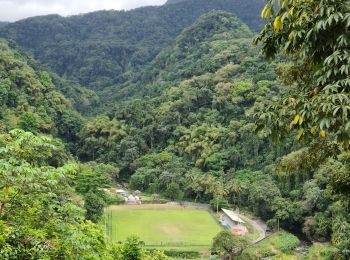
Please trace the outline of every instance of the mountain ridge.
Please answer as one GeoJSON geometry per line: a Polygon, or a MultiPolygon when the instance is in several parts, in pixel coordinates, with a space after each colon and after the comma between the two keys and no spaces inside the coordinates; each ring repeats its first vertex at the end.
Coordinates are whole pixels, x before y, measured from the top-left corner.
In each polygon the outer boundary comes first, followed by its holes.
{"type": "Polygon", "coordinates": [[[175,4],[186,1],[188,0],[167,0],[168,1],[164,4],[166,5],[171,4],[175,4]]]}
{"type": "Polygon", "coordinates": [[[71,80],[77,81],[82,85],[92,89],[98,89],[123,83],[134,70],[138,70],[148,63],[164,48],[171,45],[184,28],[188,27],[201,15],[215,9],[236,13],[239,18],[255,30],[261,27],[260,11],[262,7],[262,0],[253,0],[248,2],[241,0],[234,1],[222,0],[213,1],[209,0],[189,0],[181,3],[163,6],[138,8],[130,11],[101,11],[80,15],[65,18],[57,15],[35,17],[8,24],[0,30],[0,37],[13,40],[33,54],[35,59],[46,65],[59,75],[71,80]]]}

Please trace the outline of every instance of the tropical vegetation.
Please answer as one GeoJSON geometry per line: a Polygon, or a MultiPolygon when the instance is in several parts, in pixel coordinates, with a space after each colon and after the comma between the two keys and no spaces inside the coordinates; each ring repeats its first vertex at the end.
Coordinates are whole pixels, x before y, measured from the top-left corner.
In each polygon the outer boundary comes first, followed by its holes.
{"type": "MultiPolygon", "coordinates": [[[[164,253],[146,250],[138,238],[132,237],[121,244],[108,243],[101,227],[104,207],[117,201],[104,191],[119,182],[129,183],[130,188],[151,194],[159,194],[171,200],[186,200],[207,203],[215,210],[225,207],[239,207],[265,220],[272,230],[282,228],[316,243],[309,254],[323,255],[325,259],[348,259],[350,255],[350,224],[349,193],[350,189],[349,114],[350,107],[349,88],[349,49],[350,5],[348,0],[269,0],[264,8],[260,1],[189,1],[172,1],[161,7],[140,8],[129,12],[106,11],[70,17],[44,16],[1,25],[0,60],[0,255],[8,259],[165,259],[164,253]],[[320,250],[317,245],[325,242],[332,244],[324,250],[320,250]],[[257,36],[256,30],[263,28],[257,36]]],[[[254,255],[289,254],[300,243],[296,237],[281,231],[265,243],[268,248],[271,244],[277,251],[256,248],[244,250],[246,243],[224,232],[214,239],[213,250],[223,256],[254,255]]]]}

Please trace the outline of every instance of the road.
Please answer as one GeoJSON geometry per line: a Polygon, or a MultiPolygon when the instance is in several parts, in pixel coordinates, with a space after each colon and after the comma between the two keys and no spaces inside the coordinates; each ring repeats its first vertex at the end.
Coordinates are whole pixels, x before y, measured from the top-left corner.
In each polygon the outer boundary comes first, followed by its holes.
{"type": "Polygon", "coordinates": [[[240,214],[239,217],[243,220],[247,222],[252,226],[259,232],[259,236],[256,240],[252,241],[252,244],[258,243],[266,237],[266,229],[267,227],[265,223],[260,220],[256,219],[252,219],[248,218],[247,217],[240,214]]]}

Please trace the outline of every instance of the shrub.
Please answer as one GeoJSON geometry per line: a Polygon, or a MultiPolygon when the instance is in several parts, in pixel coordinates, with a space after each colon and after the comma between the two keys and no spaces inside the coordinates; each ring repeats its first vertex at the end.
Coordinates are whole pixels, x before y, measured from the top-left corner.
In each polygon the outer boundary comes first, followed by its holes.
{"type": "Polygon", "coordinates": [[[169,251],[164,251],[164,254],[168,256],[169,257],[175,258],[188,259],[200,258],[200,253],[195,251],[181,251],[167,250],[169,251]]]}
{"type": "Polygon", "coordinates": [[[296,247],[300,244],[300,240],[295,236],[291,234],[284,231],[282,231],[278,233],[277,232],[274,236],[272,240],[271,238],[271,244],[273,245],[279,250],[285,253],[289,253],[290,252],[296,247]]]}

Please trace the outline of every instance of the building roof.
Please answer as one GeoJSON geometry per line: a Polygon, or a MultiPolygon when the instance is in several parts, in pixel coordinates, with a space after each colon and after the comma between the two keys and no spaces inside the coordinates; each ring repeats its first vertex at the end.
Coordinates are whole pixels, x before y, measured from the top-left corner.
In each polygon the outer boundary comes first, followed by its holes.
{"type": "Polygon", "coordinates": [[[230,210],[224,209],[221,210],[233,221],[241,223],[245,223],[237,214],[230,210]]]}

